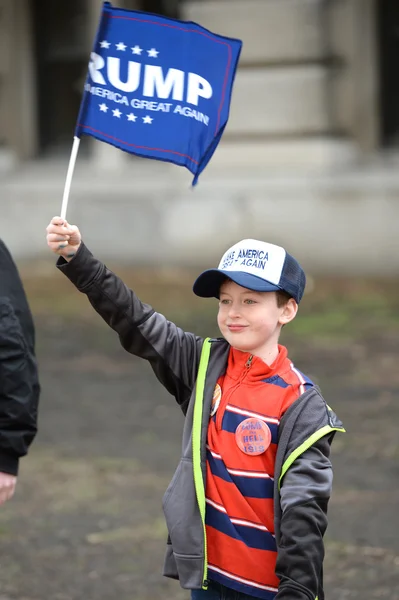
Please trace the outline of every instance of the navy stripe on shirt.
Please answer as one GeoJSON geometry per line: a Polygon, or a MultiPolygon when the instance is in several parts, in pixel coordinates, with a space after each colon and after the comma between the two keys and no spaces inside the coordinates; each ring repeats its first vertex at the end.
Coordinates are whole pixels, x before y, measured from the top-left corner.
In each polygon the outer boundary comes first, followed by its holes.
{"type": "Polygon", "coordinates": [[[275,385],[279,387],[286,388],[292,384],[289,384],[282,378],[278,375],[274,375],[274,376],[261,380],[265,383],[275,385]]]}
{"type": "Polygon", "coordinates": [[[277,551],[275,539],[270,532],[262,530],[246,525],[242,525],[230,522],[231,517],[225,513],[218,510],[213,506],[207,502],[206,505],[206,516],[205,521],[207,525],[212,527],[230,537],[243,542],[247,547],[271,551],[277,551]]]}
{"type": "Polygon", "coordinates": [[[306,390],[310,389],[315,386],[314,385],[313,381],[308,377],[305,375],[295,367],[295,369],[303,378],[305,382],[304,386],[306,390]]]}
{"type": "Polygon", "coordinates": [[[245,476],[237,475],[230,473],[227,469],[223,461],[214,457],[208,449],[207,454],[207,458],[212,474],[236,486],[242,495],[246,497],[269,499],[273,499],[274,489],[274,482],[273,478],[245,476]]]}

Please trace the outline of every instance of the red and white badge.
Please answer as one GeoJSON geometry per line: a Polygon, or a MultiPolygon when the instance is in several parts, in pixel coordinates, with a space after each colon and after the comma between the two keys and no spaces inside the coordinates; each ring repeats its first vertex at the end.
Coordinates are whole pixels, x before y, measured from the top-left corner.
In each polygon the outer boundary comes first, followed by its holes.
{"type": "Polygon", "coordinates": [[[239,424],[236,430],[235,435],[236,442],[241,451],[246,454],[255,456],[264,453],[269,447],[271,443],[271,431],[267,424],[262,420],[256,417],[252,417],[246,419],[239,424]]]}

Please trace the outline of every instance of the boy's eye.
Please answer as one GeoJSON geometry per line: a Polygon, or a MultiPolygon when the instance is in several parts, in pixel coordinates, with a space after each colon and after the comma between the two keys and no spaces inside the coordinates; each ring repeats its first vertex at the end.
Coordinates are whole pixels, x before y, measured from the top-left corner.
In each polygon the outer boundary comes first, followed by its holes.
{"type": "Polygon", "coordinates": [[[246,298],[245,303],[250,304],[256,304],[256,301],[252,299],[247,299],[246,298]]]}
{"type": "Polygon", "coordinates": [[[225,305],[229,304],[229,300],[227,299],[221,299],[220,302],[220,304],[224,304],[225,305]]]}

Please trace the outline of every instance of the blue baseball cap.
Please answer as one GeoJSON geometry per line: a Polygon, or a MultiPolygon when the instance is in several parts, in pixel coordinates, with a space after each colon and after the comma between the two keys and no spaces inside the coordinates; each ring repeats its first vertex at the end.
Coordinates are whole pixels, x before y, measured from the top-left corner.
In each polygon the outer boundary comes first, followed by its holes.
{"type": "Polygon", "coordinates": [[[244,239],[231,247],[225,252],[217,268],[204,271],[195,281],[193,287],[194,293],[201,297],[219,297],[220,286],[226,277],[243,287],[260,292],[283,291],[287,293],[299,303],[303,295],[306,283],[305,273],[296,259],[286,252],[282,247],[262,241],[250,239],[244,239]]]}

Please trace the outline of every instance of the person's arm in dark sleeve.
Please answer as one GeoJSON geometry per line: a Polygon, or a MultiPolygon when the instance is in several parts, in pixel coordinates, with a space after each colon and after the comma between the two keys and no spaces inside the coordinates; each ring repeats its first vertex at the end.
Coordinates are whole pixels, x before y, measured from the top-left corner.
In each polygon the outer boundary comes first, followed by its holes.
{"type": "Polygon", "coordinates": [[[57,268],[67,276],[80,292],[85,294],[95,310],[118,335],[122,345],[127,351],[148,361],[158,379],[175,398],[184,411],[195,383],[203,339],[189,332],[184,331],[148,305],[142,302],[132,290],[114,273],[107,268],[105,264],[95,258],[82,241],[81,234],[77,226],[70,225],[60,217],[54,217],[46,228],[48,247],[59,256],[57,268]]]}
{"type": "Polygon", "coordinates": [[[282,480],[280,500],[282,512],[276,571],[280,581],[279,590],[275,600],[314,600],[318,595],[321,584],[324,555],[323,537],[327,527],[327,509],[332,487],[332,467],[329,459],[331,436],[324,436],[294,461],[282,480]]]}
{"type": "Polygon", "coordinates": [[[27,344],[20,322],[15,312],[13,304],[9,298],[2,296],[0,300],[0,472],[17,475],[18,471],[19,458],[25,455],[37,431],[37,414],[39,395],[39,387],[36,360],[33,351],[27,344]]]}

